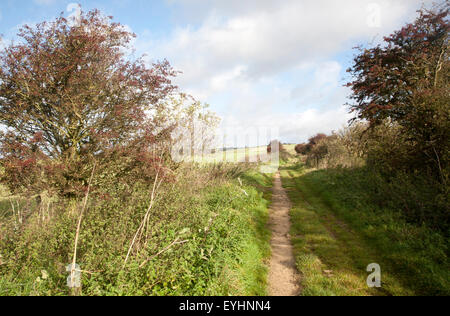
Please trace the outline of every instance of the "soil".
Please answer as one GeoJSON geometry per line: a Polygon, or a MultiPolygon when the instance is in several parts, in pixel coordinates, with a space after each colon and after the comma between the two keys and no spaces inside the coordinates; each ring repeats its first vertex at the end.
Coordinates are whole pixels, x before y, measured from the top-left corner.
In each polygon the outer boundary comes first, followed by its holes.
{"type": "Polygon", "coordinates": [[[272,199],[272,205],[270,209],[270,217],[269,224],[272,231],[272,237],[271,241],[272,255],[270,262],[269,279],[269,296],[299,296],[301,291],[300,284],[300,276],[296,268],[295,259],[293,252],[293,248],[290,237],[290,229],[291,225],[289,213],[292,205],[283,186],[279,172],[275,176],[272,199]]]}

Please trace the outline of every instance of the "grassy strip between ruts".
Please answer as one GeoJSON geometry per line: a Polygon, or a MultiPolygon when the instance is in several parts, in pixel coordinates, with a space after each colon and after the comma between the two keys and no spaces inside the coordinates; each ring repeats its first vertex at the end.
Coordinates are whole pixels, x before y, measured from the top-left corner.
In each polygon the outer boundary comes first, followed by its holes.
{"type": "Polygon", "coordinates": [[[446,248],[446,242],[442,237],[425,228],[409,225],[394,215],[392,210],[378,210],[366,200],[361,188],[351,184],[356,182],[357,178],[349,179],[344,177],[364,176],[362,174],[356,175],[351,172],[327,170],[308,172],[300,165],[286,165],[281,172],[283,181],[293,205],[292,213],[292,233],[298,269],[302,272],[302,295],[399,295],[448,294],[449,290],[446,248]],[[369,274],[365,268],[372,263],[380,264],[382,271],[382,287],[378,289],[367,287],[366,280],[369,274]]]}

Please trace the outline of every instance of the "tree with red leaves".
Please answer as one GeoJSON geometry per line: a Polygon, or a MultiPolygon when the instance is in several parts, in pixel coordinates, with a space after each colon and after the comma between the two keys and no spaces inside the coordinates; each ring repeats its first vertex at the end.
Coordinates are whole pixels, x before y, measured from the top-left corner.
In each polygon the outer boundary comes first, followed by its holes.
{"type": "Polygon", "coordinates": [[[303,144],[299,144],[295,146],[295,150],[297,154],[302,155],[306,155],[307,153],[307,144],[301,143],[303,144]]]}
{"type": "Polygon", "coordinates": [[[283,150],[284,152],[284,147],[280,141],[276,140],[272,140],[268,146],[267,147],[267,153],[281,153],[283,150]]]}
{"type": "Polygon", "coordinates": [[[408,115],[414,110],[412,106],[415,97],[428,91],[447,87],[448,78],[445,74],[448,66],[449,42],[449,25],[448,18],[449,10],[448,6],[437,12],[421,10],[417,20],[384,39],[386,46],[379,45],[374,48],[362,50],[360,55],[356,56],[353,67],[348,70],[356,79],[347,85],[353,89],[353,98],[356,102],[351,109],[358,114],[358,118],[368,120],[373,124],[379,123],[387,117],[400,122],[408,119],[408,115]]]}
{"type": "Polygon", "coordinates": [[[309,139],[309,145],[313,147],[319,144],[321,140],[323,140],[327,138],[327,135],[322,133],[320,133],[314,136],[309,139]]]}
{"type": "Polygon", "coordinates": [[[295,151],[299,154],[303,155],[307,155],[312,152],[317,145],[322,141],[328,138],[327,134],[319,133],[314,136],[309,138],[308,143],[299,144],[295,147],[295,151]]]}
{"type": "Polygon", "coordinates": [[[70,195],[82,191],[95,163],[100,173],[110,167],[110,162],[115,162],[114,174],[117,178],[126,173],[140,178],[153,172],[152,166],[161,164],[150,151],[150,147],[161,134],[167,135],[168,126],[163,127],[147,113],[161,112],[166,97],[177,89],[170,81],[176,74],[167,61],[156,63],[149,68],[142,59],[132,60],[125,53],[135,35],[127,31],[122,25],[112,22],[112,17],[104,17],[98,10],[82,13],[76,25],[61,16],[53,22],[40,23],[33,27],[24,26],[18,35],[20,42],[9,46],[0,52],[0,122],[7,130],[0,135],[0,157],[3,170],[2,180],[13,190],[32,189],[36,191],[42,190],[44,186],[56,187],[59,192],[70,195]]]}
{"type": "Polygon", "coordinates": [[[408,24],[400,30],[389,36],[384,38],[385,44],[367,49],[360,49],[360,54],[355,57],[353,66],[348,70],[355,79],[347,85],[353,90],[352,98],[355,102],[351,106],[352,111],[357,114],[357,119],[367,120],[373,128],[387,122],[400,126],[407,139],[405,152],[411,153],[405,159],[404,167],[408,170],[415,169],[432,169],[434,174],[439,174],[443,182],[443,170],[448,167],[450,127],[450,112],[449,108],[450,100],[449,71],[450,67],[449,58],[449,0],[431,10],[420,10],[414,23],[408,24]]]}

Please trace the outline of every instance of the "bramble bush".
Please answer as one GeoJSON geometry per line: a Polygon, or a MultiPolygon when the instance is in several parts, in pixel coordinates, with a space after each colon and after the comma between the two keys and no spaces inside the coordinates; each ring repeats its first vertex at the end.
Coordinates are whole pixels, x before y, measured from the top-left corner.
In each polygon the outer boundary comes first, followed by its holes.
{"type": "Polygon", "coordinates": [[[395,149],[382,143],[369,153],[371,162],[390,172],[417,172],[424,173],[439,182],[443,187],[448,186],[449,170],[450,125],[449,52],[449,36],[450,26],[448,17],[450,10],[449,1],[444,1],[433,10],[419,9],[417,19],[384,39],[384,43],[372,48],[360,49],[359,54],[355,57],[353,65],[348,71],[355,79],[347,85],[352,89],[354,102],[351,106],[352,111],[356,113],[358,119],[367,120],[372,129],[380,126],[387,129],[393,138],[390,143],[395,149]]]}
{"type": "Polygon", "coordinates": [[[356,78],[347,85],[352,88],[355,103],[350,106],[357,115],[357,119],[368,120],[371,129],[367,149],[367,165],[381,173],[386,181],[386,186],[392,189],[391,193],[386,193],[409,221],[428,224],[447,233],[449,228],[449,179],[450,125],[449,38],[450,25],[448,18],[450,9],[448,0],[430,10],[424,9],[418,11],[418,16],[416,20],[384,39],[385,43],[372,48],[364,49],[355,57],[353,65],[348,71],[356,78]]]}
{"type": "Polygon", "coordinates": [[[355,79],[347,85],[352,89],[354,103],[350,105],[356,117],[349,127],[330,136],[320,134],[310,139],[308,144],[300,145],[299,152],[307,156],[306,162],[310,167],[321,168],[356,167],[364,166],[369,174],[377,173],[382,180],[378,187],[368,186],[367,190],[373,196],[379,197],[375,203],[383,204],[387,203],[408,221],[420,225],[424,224],[441,231],[448,235],[450,218],[449,184],[450,172],[450,124],[449,51],[449,4],[447,0],[431,10],[420,10],[416,20],[384,39],[385,43],[372,48],[361,48],[354,60],[353,66],[348,70],[355,79]]]}
{"type": "Polygon", "coordinates": [[[183,128],[194,135],[194,122],[202,122],[202,139],[192,139],[196,146],[206,146],[218,121],[217,116],[191,97],[179,92],[170,80],[177,74],[166,60],[149,66],[141,59],[135,60],[126,54],[134,35],[98,11],[82,12],[78,23],[60,17],[53,22],[23,27],[19,34],[20,41],[0,51],[0,124],[7,128],[0,134],[0,182],[8,187],[8,197],[0,196],[0,295],[57,295],[78,294],[67,287],[67,265],[74,262],[82,268],[82,295],[265,295],[265,271],[264,260],[268,255],[267,202],[253,187],[242,185],[238,178],[248,167],[232,165],[200,166],[173,162],[170,149],[177,140],[172,133],[176,128],[183,128]]]}
{"type": "MultiPolygon", "coordinates": [[[[239,184],[235,171],[230,169],[229,176],[216,176],[209,167],[183,166],[177,175],[175,183],[162,183],[149,216],[148,225],[132,249],[129,260],[124,264],[131,242],[149,207],[152,188],[141,184],[133,186],[119,182],[113,187],[108,187],[108,196],[91,195],[80,234],[77,263],[82,269],[82,295],[265,295],[263,259],[268,256],[268,233],[265,227],[267,216],[267,203],[253,187],[239,184]]],[[[13,216],[1,222],[0,231],[0,253],[2,257],[0,289],[0,295],[66,295],[70,293],[66,285],[67,274],[65,267],[71,262],[77,218],[79,213],[79,202],[65,199],[51,205],[49,213],[43,217],[36,211],[20,225],[13,216]]]]}

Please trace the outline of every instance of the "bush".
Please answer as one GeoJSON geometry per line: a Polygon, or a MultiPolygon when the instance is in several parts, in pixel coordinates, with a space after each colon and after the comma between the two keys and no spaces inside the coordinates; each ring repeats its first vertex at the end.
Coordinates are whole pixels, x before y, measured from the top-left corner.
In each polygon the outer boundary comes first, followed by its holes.
{"type": "MultiPolygon", "coordinates": [[[[366,166],[367,177],[378,180],[367,187],[367,191],[373,199],[375,204],[397,210],[408,222],[420,225],[425,224],[434,229],[446,232],[449,228],[449,221],[448,210],[450,203],[448,199],[450,189],[445,184],[447,177],[442,181],[434,175],[432,169],[427,170],[422,167],[421,171],[410,169],[412,157],[416,143],[405,134],[402,127],[387,120],[381,125],[371,128],[367,125],[360,123],[344,129],[326,138],[322,138],[307,154],[306,164],[310,167],[332,169],[343,168],[358,168],[366,166]]],[[[448,174],[447,170],[443,170],[443,175],[448,174]]]]}
{"type": "Polygon", "coordinates": [[[306,161],[309,166],[317,168],[355,167],[361,166],[363,165],[367,150],[367,138],[366,134],[368,127],[364,124],[359,123],[343,129],[329,136],[323,137],[323,134],[319,134],[321,137],[316,137],[312,140],[306,153],[307,157],[306,161]]]}
{"type": "MultiPolygon", "coordinates": [[[[132,248],[128,262],[124,264],[131,242],[149,207],[152,188],[141,184],[131,186],[119,182],[105,189],[106,195],[90,195],[88,209],[83,220],[80,236],[77,262],[83,270],[82,277],[82,295],[265,295],[263,259],[268,256],[268,234],[264,228],[267,218],[267,203],[253,187],[241,187],[230,168],[222,167],[229,176],[218,175],[209,168],[185,165],[181,166],[174,183],[162,183],[148,218],[148,223],[132,248]]],[[[13,216],[1,223],[0,230],[0,252],[3,263],[0,267],[0,295],[68,295],[69,291],[66,285],[67,274],[65,267],[71,262],[77,221],[81,201],[64,199],[40,210],[38,206],[21,225],[13,216]]]]}
{"type": "Polygon", "coordinates": [[[319,144],[320,142],[328,137],[326,134],[320,133],[314,136],[309,139],[309,145],[313,146],[313,147],[319,144]]]}
{"type": "Polygon", "coordinates": [[[304,155],[306,155],[308,151],[308,145],[306,144],[299,144],[295,146],[295,150],[297,154],[304,155]]]}
{"type": "Polygon", "coordinates": [[[303,155],[307,155],[311,153],[318,144],[323,140],[327,138],[327,135],[320,133],[310,138],[307,144],[299,144],[295,147],[295,151],[299,154],[303,155]]]}
{"type": "Polygon", "coordinates": [[[280,153],[284,151],[284,148],[281,142],[277,140],[273,140],[275,141],[271,141],[271,142],[267,147],[267,151],[268,153],[272,153],[272,149],[275,148],[277,148],[280,153]]]}
{"type": "Polygon", "coordinates": [[[361,49],[349,71],[355,79],[347,85],[353,89],[352,97],[355,101],[351,108],[357,114],[357,118],[369,121],[371,128],[376,129],[375,136],[380,140],[378,145],[372,141],[371,163],[384,166],[386,173],[400,171],[425,173],[443,185],[447,185],[449,176],[450,128],[450,83],[449,79],[450,63],[448,46],[450,26],[449,22],[450,2],[443,1],[432,10],[419,9],[417,19],[384,39],[385,43],[372,48],[361,49]]]}

